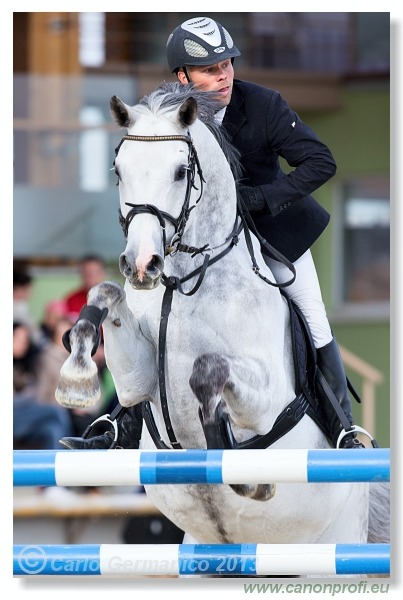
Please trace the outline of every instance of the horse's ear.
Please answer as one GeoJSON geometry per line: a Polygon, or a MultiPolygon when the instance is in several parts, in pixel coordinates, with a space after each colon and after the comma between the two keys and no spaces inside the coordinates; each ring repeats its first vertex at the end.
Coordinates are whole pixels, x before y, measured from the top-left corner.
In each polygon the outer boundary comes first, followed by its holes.
{"type": "Polygon", "coordinates": [[[129,113],[129,107],[124,103],[117,96],[113,96],[110,101],[110,107],[112,116],[114,120],[119,126],[128,128],[132,124],[133,120],[131,115],[129,113]]]}
{"type": "Polygon", "coordinates": [[[178,112],[178,116],[180,125],[184,127],[193,124],[197,117],[197,103],[194,97],[189,97],[180,107],[178,112]]]}

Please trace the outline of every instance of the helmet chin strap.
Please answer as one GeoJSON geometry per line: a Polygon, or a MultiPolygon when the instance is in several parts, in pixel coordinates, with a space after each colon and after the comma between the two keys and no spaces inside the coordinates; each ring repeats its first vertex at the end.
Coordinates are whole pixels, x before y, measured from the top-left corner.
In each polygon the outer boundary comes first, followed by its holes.
{"type": "Polygon", "coordinates": [[[183,68],[183,71],[188,82],[188,83],[192,83],[186,67],[185,65],[183,68]]]}

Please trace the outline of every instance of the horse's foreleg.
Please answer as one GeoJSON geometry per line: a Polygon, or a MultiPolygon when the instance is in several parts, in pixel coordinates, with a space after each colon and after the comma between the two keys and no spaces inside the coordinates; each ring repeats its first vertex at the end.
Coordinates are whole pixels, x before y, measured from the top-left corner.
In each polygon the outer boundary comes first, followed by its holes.
{"type": "MultiPolygon", "coordinates": [[[[100,310],[107,309],[108,313],[103,325],[105,355],[106,363],[113,377],[119,401],[125,407],[133,406],[148,398],[155,392],[156,380],[155,354],[151,346],[142,334],[137,320],[127,306],[124,291],[119,284],[112,282],[103,282],[89,291],[87,307],[95,307],[100,310]]],[[[65,407],[80,407],[92,405],[100,398],[100,393],[97,367],[91,356],[96,338],[99,334],[99,328],[85,317],[79,319],[70,332],[69,340],[72,352],[61,369],[59,384],[56,393],[56,400],[65,407]]]]}
{"type": "MultiPolygon", "coordinates": [[[[226,448],[226,440],[225,424],[222,417],[219,413],[223,400],[225,403],[225,389],[234,392],[234,383],[231,376],[230,360],[223,356],[211,353],[200,356],[195,361],[193,371],[189,383],[199,402],[204,431],[208,448],[226,448]]],[[[267,500],[274,496],[275,490],[275,484],[262,484],[258,485],[233,485],[229,486],[239,495],[244,496],[257,500],[267,500]]]]}
{"type": "Polygon", "coordinates": [[[60,372],[60,377],[58,385],[55,391],[55,397],[58,403],[63,406],[69,408],[79,408],[88,407],[96,404],[99,400],[101,396],[100,385],[98,375],[98,368],[91,355],[96,340],[97,334],[95,325],[86,319],[80,319],[72,328],[69,335],[69,340],[71,351],[70,355],[62,366],[60,372]]]}
{"type": "Polygon", "coordinates": [[[294,397],[292,382],[286,376],[284,364],[278,357],[274,357],[269,361],[251,357],[244,358],[214,353],[200,355],[194,362],[192,374],[189,381],[191,388],[198,399],[205,422],[214,421],[220,402],[236,429],[240,429],[240,435],[245,439],[257,434],[262,435],[270,429],[278,415],[280,399],[284,400],[284,408],[294,397]]]}

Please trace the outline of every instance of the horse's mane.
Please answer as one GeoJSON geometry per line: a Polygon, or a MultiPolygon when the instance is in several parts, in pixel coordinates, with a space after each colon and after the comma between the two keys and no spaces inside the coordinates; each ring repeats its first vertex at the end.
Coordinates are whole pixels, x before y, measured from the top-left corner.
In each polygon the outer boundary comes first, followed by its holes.
{"type": "Polygon", "coordinates": [[[196,100],[198,109],[198,117],[212,133],[218,142],[231,168],[234,178],[236,181],[241,177],[242,169],[240,161],[240,155],[237,149],[231,144],[227,138],[225,130],[215,121],[215,113],[223,107],[216,98],[214,92],[208,92],[199,90],[191,84],[187,85],[183,85],[177,82],[164,82],[148,95],[143,97],[135,108],[142,113],[144,108],[149,110],[154,114],[162,114],[171,112],[179,107],[183,102],[192,97],[196,100]]]}

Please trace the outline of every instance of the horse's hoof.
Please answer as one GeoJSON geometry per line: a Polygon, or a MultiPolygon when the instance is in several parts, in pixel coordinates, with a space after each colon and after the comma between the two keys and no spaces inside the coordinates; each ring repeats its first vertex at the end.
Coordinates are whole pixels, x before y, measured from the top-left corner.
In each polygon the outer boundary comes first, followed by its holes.
{"type": "Polygon", "coordinates": [[[266,501],[271,499],[275,495],[276,489],[276,484],[260,484],[256,486],[242,485],[230,485],[234,492],[241,496],[246,497],[259,501],[266,501]]]}
{"type": "Polygon", "coordinates": [[[87,379],[82,379],[77,382],[62,376],[60,378],[59,383],[55,391],[55,397],[57,402],[62,406],[68,408],[86,408],[94,405],[101,399],[101,393],[98,376],[95,375],[87,379]]]}
{"type": "Polygon", "coordinates": [[[256,493],[254,497],[255,500],[265,501],[269,500],[274,497],[274,496],[276,492],[276,484],[262,484],[257,486],[256,493]]]}
{"type": "Polygon", "coordinates": [[[101,393],[97,365],[91,358],[83,355],[71,354],[67,359],[61,368],[59,382],[55,392],[56,401],[62,406],[68,408],[86,408],[94,405],[101,399],[101,393]]]}

